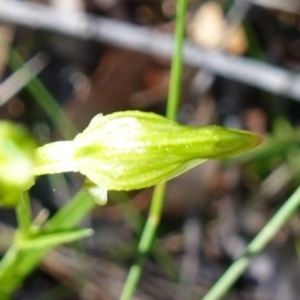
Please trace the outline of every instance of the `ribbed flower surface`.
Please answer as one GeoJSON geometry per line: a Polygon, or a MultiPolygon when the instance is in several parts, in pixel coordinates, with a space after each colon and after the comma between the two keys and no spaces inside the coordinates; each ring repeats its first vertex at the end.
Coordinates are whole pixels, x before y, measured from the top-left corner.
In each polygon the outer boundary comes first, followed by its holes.
{"type": "Polygon", "coordinates": [[[114,190],[128,190],[137,189],[154,185],[159,182],[167,180],[201,163],[207,159],[229,157],[253,148],[262,142],[262,136],[246,131],[224,128],[219,126],[191,127],[181,125],[164,117],[151,113],[136,111],[116,112],[107,116],[97,115],[86,129],[74,139],[74,148],[73,159],[77,163],[73,170],[77,169],[97,185],[114,190]]]}

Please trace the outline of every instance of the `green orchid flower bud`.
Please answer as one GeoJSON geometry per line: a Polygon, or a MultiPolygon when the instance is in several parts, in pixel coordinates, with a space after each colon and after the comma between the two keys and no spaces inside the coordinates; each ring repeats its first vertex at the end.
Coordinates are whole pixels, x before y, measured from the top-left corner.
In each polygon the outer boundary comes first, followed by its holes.
{"type": "Polygon", "coordinates": [[[3,121],[0,124],[0,205],[5,206],[13,206],[17,204],[20,198],[20,191],[28,189],[34,182],[34,150],[36,146],[32,139],[24,127],[9,122],[3,121]]]}
{"type": "Polygon", "coordinates": [[[52,143],[37,149],[37,158],[36,175],[69,171],[78,171],[87,177],[94,184],[107,190],[132,190],[151,186],[174,177],[199,164],[208,159],[229,157],[253,148],[260,144],[263,139],[260,135],[245,131],[225,128],[218,126],[196,127],[184,126],[166,118],[155,114],[137,111],[127,111],[114,113],[106,116],[96,115],[87,128],[72,141],[52,143]]]}

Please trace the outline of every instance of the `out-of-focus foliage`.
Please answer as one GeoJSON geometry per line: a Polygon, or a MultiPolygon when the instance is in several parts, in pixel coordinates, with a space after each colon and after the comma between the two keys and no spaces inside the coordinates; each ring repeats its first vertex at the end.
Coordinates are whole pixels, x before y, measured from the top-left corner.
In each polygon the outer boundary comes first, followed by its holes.
{"type": "Polygon", "coordinates": [[[20,191],[27,189],[33,184],[33,155],[35,147],[35,143],[24,127],[6,121],[2,121],[0,124],[0,205],[9,206],[13,206],[18,203],[20,196],[20,191]]]}

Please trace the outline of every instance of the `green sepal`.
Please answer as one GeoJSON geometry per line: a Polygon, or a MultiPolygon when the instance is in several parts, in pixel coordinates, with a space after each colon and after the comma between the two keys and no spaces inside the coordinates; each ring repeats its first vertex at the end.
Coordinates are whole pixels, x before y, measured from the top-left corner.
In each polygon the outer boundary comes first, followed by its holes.
{"type": "Polygon", "coordinates": [[[19,235],[16,236],[17,239],[16,244],[18,249],[23,250],[27,250],[32,249],[36,250],[41,249],[47,249],[47,248],[51,249],[55,247],[65,243],[69,243],[92,235],[94,230],[88,229],[75,229],[77,230],[72,230],[60,232],[51,232],[53,233],[40,232],[39,234],[32,237],[27,237],[25,238],[19,235]]]}
{"type": "Polygon", "coordinates": [[[232,156],[257,146],[262,140],[261,136],[245,131],[225,128],[218,126],[194,127],[184,126],[166,118],[155,114],[137,111],[128,111],[115,113],[105,116],[99,115],[95,117],[85,131],[78,135],[74,141],[74,159],[77,163],[78,170],[97,185],[102,186],[109,190],[127,190],[138,189],[154,185],[160,182],[165,181],[180,174],[210,158],[222,158],[232,156]]]}

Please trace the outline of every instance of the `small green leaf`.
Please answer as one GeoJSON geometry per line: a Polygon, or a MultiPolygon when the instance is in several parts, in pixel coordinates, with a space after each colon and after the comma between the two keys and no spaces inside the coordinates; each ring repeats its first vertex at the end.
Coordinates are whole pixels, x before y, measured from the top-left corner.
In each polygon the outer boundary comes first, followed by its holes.
{"type": "Polygon", "coordinates": [[[93,235],[93,230],[89,229],[78,229],[74,230],[60,232],[48,233],[42,232],[37,236],[31,238],[27,238],[17,237],[17,247],[23,250],[36,249],[34,250],[41,249],[45,249],[49,248],[50,249],[65,243],[69,243],[89,236],[93,235]]]}

